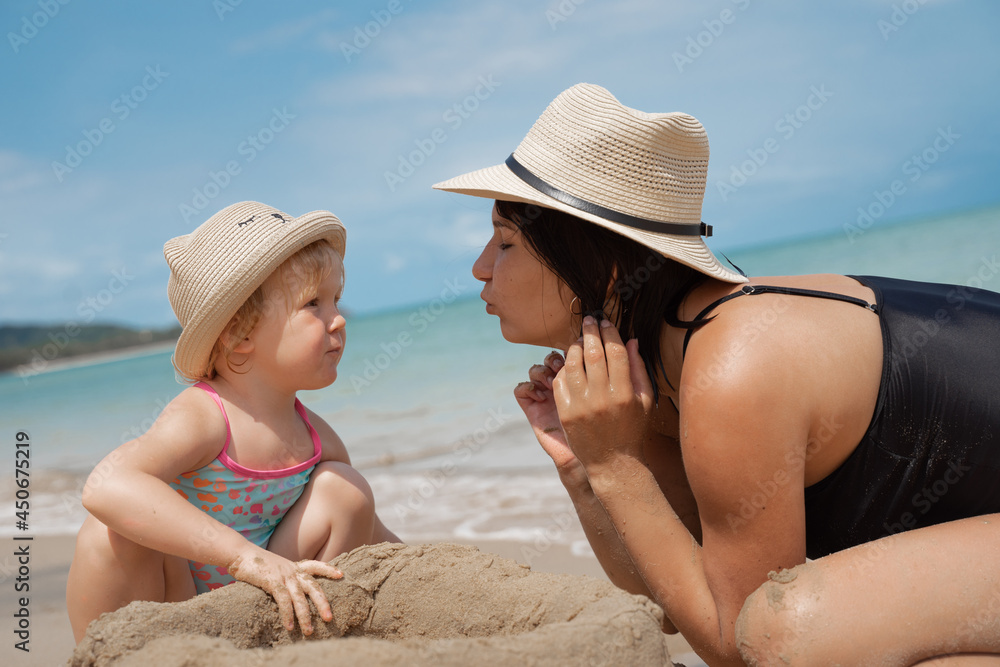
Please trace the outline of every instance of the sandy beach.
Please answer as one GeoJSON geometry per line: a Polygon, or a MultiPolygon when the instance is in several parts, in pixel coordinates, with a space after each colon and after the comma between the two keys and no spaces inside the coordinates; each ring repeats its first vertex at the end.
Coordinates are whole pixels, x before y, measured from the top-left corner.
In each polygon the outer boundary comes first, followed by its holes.
{"type": "MultiPolygon", "coordinates": [[[[14,614],[18,611],[20,594],[14,591],[16,572],[11,568],[4,569],[2,582],[3,594],[0,598],[0,614],[8,620],[5,624],[12,629],[3,633],[4,642],[0,652],[0,662],[5,665],[54,665],[65,664],[72,654],[75,645],[65,609],[65,587],[75,539],[68,536],[42,536],[30,541],[30,600],[29,609],[30,626],[29,653],[14,648],[19,639],[12,632],[14,614]]],[[[566,545],[553,544],[547,551],[532,555],[532,572],[539,572],[587,575],[606,582],[606,578],[594,556],[574,556],[566,545]]],[[[481,542],[473,545],[486,552],[523,562],[523,544],[512,542],[481,542]]],[[[666,644],[674,661],[690,666],[699,664],[687,643],[678,635],[666,636],[666,644]]],[[[13,554],[17,546],[26,543],[3,537],[6,553],[13,554]]],[[[13,557],[0,563],[14,563],[13,557]]]]}

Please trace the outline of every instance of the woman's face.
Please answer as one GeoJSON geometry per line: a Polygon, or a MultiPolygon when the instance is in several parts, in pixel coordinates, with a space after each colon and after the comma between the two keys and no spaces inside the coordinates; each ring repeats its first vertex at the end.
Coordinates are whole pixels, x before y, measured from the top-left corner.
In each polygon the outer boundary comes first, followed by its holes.
{"type": "Polygon", "coordinates": [[[474,278],[485,283],[480,297],[486,302],[486,312],[499,316],[503,338],[511,342],[566,349],[579,337],[580,317],[572,314],[571,308],[573,296],[550,269],[532,254],[514,223],[499,216],[495,207],[492,214],[493,236],[472,267],[474,278]]]}

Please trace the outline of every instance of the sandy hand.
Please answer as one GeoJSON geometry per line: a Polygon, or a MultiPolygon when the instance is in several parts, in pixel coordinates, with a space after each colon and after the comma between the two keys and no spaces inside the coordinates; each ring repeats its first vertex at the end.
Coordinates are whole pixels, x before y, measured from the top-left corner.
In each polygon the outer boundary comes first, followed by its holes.
{"type": "Polygon", "coordinates": [[[328,622],[333,619],[332,612],[325,595],[312,576],[322,576],[337,580],[344,575],[331,565],[320,561],[310,560],[294,562],[255,546],[240,554],[228,567],[229,573],[235,578],[258,587],[270,594],[278,605],[280,618],[289,632],[294,630],[296,617],[304,635],[310,635],[313,631],[311,612],[306,597],[312,600],[324,621],[328,622]]]}
{"type": "Polygon", "coordinates": [[[554,351],[545,357],[544,365],[534,365],[529,370],[529,381],[518,384],[514,390],[514,396],[527,418],[540,445],[553,460],[558,470],[563,474],[574,471],[578,468],[582,469],[566,440],[556,407],[552,386],[553,380],[565,364],[562,355],[554,351]]]}

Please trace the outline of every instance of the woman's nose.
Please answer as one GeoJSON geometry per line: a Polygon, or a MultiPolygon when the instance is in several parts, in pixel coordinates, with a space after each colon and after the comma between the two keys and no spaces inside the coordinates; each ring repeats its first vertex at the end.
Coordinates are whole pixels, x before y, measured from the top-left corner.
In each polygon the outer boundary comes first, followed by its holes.
{"type": "Polygon", "coordinates": [[[485,282],[491,279],[492,275],[492,254],[489,247],[485,247],[472,266],[472,273],[475,279],[485,282]]]}

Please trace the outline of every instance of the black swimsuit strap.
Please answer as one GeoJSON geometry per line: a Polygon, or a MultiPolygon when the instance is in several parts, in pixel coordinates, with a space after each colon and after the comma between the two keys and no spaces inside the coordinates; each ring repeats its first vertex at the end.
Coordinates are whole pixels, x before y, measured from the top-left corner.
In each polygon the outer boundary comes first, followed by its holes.
{"type": "MultiPolygon", "coordinates": [[[[805,296],[843,301],[860,306],[877,313],[877,306],[864,300],[846,295],[831,292],[799,288],[772,286],[744,285],[741,290],[721,298],[707,306],[696,316],[695,321],[700,320],[715,308],[729,300],[745,295],[773,293],[805,296]]],[[[691,335],[695,332],[695,327],[687,330],[684,340],[682,351],[682,359],[685,354],[691,335]]]]}

